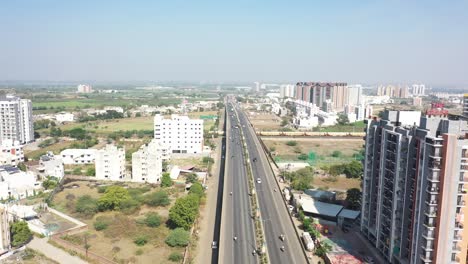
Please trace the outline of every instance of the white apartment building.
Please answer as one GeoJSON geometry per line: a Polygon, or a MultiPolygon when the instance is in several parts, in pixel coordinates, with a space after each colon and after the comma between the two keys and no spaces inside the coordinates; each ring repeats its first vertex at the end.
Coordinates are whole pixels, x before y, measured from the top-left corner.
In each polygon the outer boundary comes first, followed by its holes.
{"type": "Polygon", "coordinates": [[[96,176],[97,179],[104,180],[120,181],[125,180],[125,148],[118,148],[116,145],[109,144],[103,149],[101,149],[96,152],[95,166],[96,176]]]}
{"type": "Polygon", "coordinates": [[[9,140],[5,140],[1,142],[0,147],[0,165],[8,165],[17,166],[18,164],[19,163],[24,161],[24,157],[23,146],[17,141],[9,140]]]}
{"type": "Polygon", "coordinates": [[[74,120],[74,114],[65,112],[62,112],[55,115],[55,117],[56,121],[61,123],[68,122],[73,122],[74,120]]]}
{"type": "Polygon", "coordinates": [[[171,153],[189,153],[191,154],[202,153],[203,147],[203,119],[191,119],[187,116],[171,115],[171,119],[166,119],[158,113],[154,118],[154,138],[160,141],[164,145],[170,148],[171,153]]]}
{"type": "Polygon", "coordinates": [[[424,96],[425,94],[425,85],[423,84],[413,84],[412,87],[412,92],[413,96],[424,96]]]}
{"type": "Polygon", "coordinates": [[[162,154],[159,147],[160,143],[154,138],[149,144],[145,144],[136,152],[132,153],[132,181],[137,182],[160,183],[162,174],[162,154]]]}
{"type": "Polygon", "coordinates": [[[90,164],[91,164],[95,162],[96,154],[97,149],[64,149],[60,154],[60,156],[62,160],[65,165],[90,164]]]}
{"type": "Polygon", "coordinates": [[[1,255],[7,252],[11,249],[10,242],[11,241],[10,236],[10,230],[8,213],[6,209],[7,208],[2,205],[0,207],[0,255],[1,255]]]}
{"type": "Polygon", "coordinates": [[[34,136],[32,112],[32,104],[30,100],[21,98],[11,95],[8,95],[0,97],[0,142],[7,140],[18,141],[23,144],[34,141],[34,136]]]}
{"type": "Polygon", "coordinates": [[[286,97],[291,98],[295,97],[296,87],[294,84],[282,84],[284,85],[280,85],[280,98],[282,98],[286,97]]]}
{"type": "Polygon", "coordinates": [[[80,93],[92,93],[93,91],[92,87],[89,85],[87,85],[81,84],[77,86],[77,92],[80,93]]]}
{"type": "Polygon", "coordinates": [[[362,93],[362,85],[358,84],[354,85],[348,85],[348,88],[347,97],[346,101],[348,105],[359,105],[363,102],[362,93]]]}

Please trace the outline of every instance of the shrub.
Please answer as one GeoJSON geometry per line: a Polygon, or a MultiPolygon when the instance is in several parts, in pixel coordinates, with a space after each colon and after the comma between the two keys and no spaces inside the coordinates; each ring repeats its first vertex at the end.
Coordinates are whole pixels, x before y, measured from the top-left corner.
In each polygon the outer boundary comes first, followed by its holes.
{"type": "Polygon", "coordinates": [[[291,146],[296,146],[297,145],[297,141],[288,141],[287,140],[286,145],[291,146]]]}
{"type": "Polygon", "coordinates": [[[89,195],[85,195],[78,198],[75,207],[75,211],[84,215],[91,215],[95,214],[98,210],[98,201],[90,196],[89,195]]]}
{"type": "Polygon", "coordinates": [[[204,190],[202,184],[198,182],[194,182],[190,188],[189,194],[193,194],[199,197],[199,198],[203,197],[204,193],[204,190]]]}
{"type": "Polygon", "coordinates": [[[95,176],[95,168],[93,167],[89,168],[88,168],[86,172],[86,176],[95,176]]]}
{"type": "Polygon", "coordinates": [[[342,152],[337,150],[336,150],[332,152],[331,156],[337,158],[341,157],[342,156],[342,152]]]}
{"type": "Polygon", "coordinates": [[[161,223],[162,222],[161,218],[157,213],[153,212],[151,213],[147,213],[146,215],[145,224],[149,227],[158,227],[161,223]]]}
{"type": "Polygon", "coordinates": [[[164,191],[159,191],[146,195],[144,201],[147,205],[155,207],[158,206],[166,206],[170,204],[170,200],[167,193],[164,191]]]}
{"type": "Polygon", "coordinates": [[[174,247],[179,246],[177,247],[182,247],[187,246],[189,242],[190,236],[189,232],[181,228],[177,228],[173,230],[172,230],[168,236],[165,241],[169,246],[174,247]]]}
{"type": "Polygon", "coordinates": [[[96,221],[95,223],[94,221],[94,226],[95,230],[100,231],[106,229],[108,227],[108,223],[101,221],[96,221]]]}
{"type": "Polygon", "coordinates": [[[183,255],[179,252],[173,252],[169,255],[168,260],[169,260],[173,262],[179,262],[183,259],[183,255]]]}
{"type": "Polygon", "coordinates": [[[144,246],[148,241],[148,237],[145,235],[140,235],[134,239],[134,243],[138,246],[144,246]]]}
{"type": "Polygon", "coordinates": [[[300,160],[307,160],[308,158],[309,157],[305,154],[303,153],[299,155],[298,158],[300,160]]]}
{"type": "Polygon", "coordinates": [[[198,178],[198,176],[194,173],[189,173],[186,177],[186,183],[193,183],[197,182],[198,178]]]}
{"type": "Polygon", "coordinates": [[[141,249],[136,250],[135,255],[137,255],[138,256],[143,254],[144,253],[143,249],[139,248],[141,249]]]}

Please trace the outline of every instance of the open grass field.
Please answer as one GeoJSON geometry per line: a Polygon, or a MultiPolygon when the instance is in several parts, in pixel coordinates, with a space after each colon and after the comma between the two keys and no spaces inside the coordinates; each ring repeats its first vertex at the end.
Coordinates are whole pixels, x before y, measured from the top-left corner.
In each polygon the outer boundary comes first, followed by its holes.
{"type": "Polygon", "coordinates": [[[314,152],[317,158],[318,162],[320,162],[320,157],[325,158],[324,163],[328,161],[335,163],[341,161],[346,162],[353,158],[351,156],[361,150],[364,142],[361,138],[306,138],[278,137],[272,138],[266,137],[262,137],[263,141],[270,150],[274,149],[273,153],[282,160],[287,160],[294,161],[299,160],[298,157],[301,153],[307,154],[310,152],[314,152]],[[339,151],[342,155],[338,157],[331,157],[334,151],[339,151]],[[296,146],[290,146],[286,144],[290,141],[296,141],[296,146]]]}
{"type": "Polygon", "coordinates": [[[25,156],[29,158],[27,159],[32,159],[37,160],[43,155],[50,151],[51,151],[55,154],[59,154],[62,150],[70,147],[73,143],[77,142],[79,141],[62,141],[57,143],[56,143],[44,148],[42,148],[35,150],[29,151],[25,148],[25,156]]]}
{"type": "MultiPolygon", "coordinates": [[[[74,211],[76,201],[80,196],[89,195],[94,198],[98,199],[102,194],[98,192],[98,187],[99,183],[95,183],[83,181],[76,181],[64,185],[64,189],[55,195],[53,202],[53,207],[74,217],[89,225],[88,231],[86,232],[91,251],[119,263],[172,263],[168,260],[168,256],[173,252],[183,253],[183,248],[172,248],[165,244],[165,240],[170,231],[165,224],[170,206],[162,207],[150,207],[143,205],[135,211],[127,212],[112,211],[100,212],[88,217],[82,215],[74,211]],[[163,221],[161,225],[154,228],[138,223],[137,219],[143,219],[145,214],[149,212],[156,212],[161,216],[163,221]],[[95,230],[94,225],[97,218],[109,220],[108,227],[100,231],[95,230]],[[134,243],[134,239],[140,236],[144,236],[148,239],[148,243],[143,246],[138,246],[134,243]]],[[[84,246],[84,233],[70,236],[63,238],[72,243],[79,246],[84,246]]],[[[171,203],[173,203],[176,197],[183,195],[183,185],[182,188],[172,187],[167,190],[170,195],[171,203]]],[[[130,183],[124,185],[130,188],[136,188],[146,186],[141,184],[130,183]]],[[[145,193],[150,193],[161,189],[160,187],[151,187],[145,193]]],[[[107,182],[102,182],[105,184],[111,184],[107,182]]]]}

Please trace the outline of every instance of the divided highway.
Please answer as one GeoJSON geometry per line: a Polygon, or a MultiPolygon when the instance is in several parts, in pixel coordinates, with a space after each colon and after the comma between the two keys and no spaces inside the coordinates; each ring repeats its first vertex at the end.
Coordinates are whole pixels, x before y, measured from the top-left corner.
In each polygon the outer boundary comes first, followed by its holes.
{"type": "Polygon", "coordinates": [[[243,111],[239,109],[237,111],[244,134],[248,149],[257,193],[258,197],[260,210],[266,238],[266,244],[270,263],[277,264],[307,263],[306,257],[303,252],[301,243],[296,234],[283,199],[281,190],[279,190],[273,174],[269,166],[269,162],[255,133],[243,111]],[[281,233],[285,235],[285,242],[280,239],[281,233]],[[280,250],[284,245],[284,251],[280,250]],[[260,178],[260,182],[256,181],[260,178]]]}
{"type": "Polygon", "coordinates": [[[226,143],[225,166],[225,173],[222,218],[219,254],[219,263],[253,263],[258,263],[258,256],[253,254],[255,247],[255,235],[254,222],[251,216],[250,200],[248,185],[248,176],[243,153],[240,131],[234,126],[239,126],[237,118],[229,105],[227,107],[226,143]]]}

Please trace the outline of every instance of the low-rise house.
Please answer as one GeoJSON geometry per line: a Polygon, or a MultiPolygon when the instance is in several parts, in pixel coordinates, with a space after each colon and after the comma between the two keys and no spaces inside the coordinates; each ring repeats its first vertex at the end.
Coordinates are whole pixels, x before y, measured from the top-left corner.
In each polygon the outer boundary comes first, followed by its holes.
{"type": "Polygon", "coordinates": [[[17,166],[19,162],[24,162],[24,158],[23,145],[20,144],[19,141],[7,140],[3,140],[0,146],[0,165],[8,165],[17,166]]]}
{"type": "Polygon", "coordinates": [[[63,164],[67,165],[88,164],[93,164],[95,161],[96,153],[97,149],[64,149],[60,154],[60,156],[63,162],[63,164]]]}
{"type": "Polygon", "coordinates": [[[54,177],[58,179],[60,179],[64,177],[64,167],[62,159],[53,155],[52,153],[49,153],[46,155],[41,156],[40,161],[40,166],[38,169],[45,177],[49,176],[54,177]]]}
{"type": "Polygon", "coordinates": [[[55,120],[60,123],[71,122],[75,121],[74,120],[74,114],[72,113],[62,112],[55,115],[55,120]]]}
{"type": "Polygon", "coordinates": [[[0,199],[22,199],[34,195],[37,190],[41,188],[41,184],[36,181],[36,176],[30,171],[24,172],[15,167],[11,166],[0,166],[0,199]]]}

